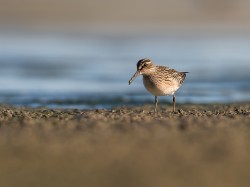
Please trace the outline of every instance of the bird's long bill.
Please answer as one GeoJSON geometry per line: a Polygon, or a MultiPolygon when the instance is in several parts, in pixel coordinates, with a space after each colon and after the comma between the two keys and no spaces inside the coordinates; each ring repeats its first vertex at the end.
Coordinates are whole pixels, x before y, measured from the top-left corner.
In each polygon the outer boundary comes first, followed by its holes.
{"type": "Polygon", "coordinates": [[[141,72],[137,71],[136,72],[131,78],[129,81],[129,86],[132,82],[140,73],[141,72]]]}

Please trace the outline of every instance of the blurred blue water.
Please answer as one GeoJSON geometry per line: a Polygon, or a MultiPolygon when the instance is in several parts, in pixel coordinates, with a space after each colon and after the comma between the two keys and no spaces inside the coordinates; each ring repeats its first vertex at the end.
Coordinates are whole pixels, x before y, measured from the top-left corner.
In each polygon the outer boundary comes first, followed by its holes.
{"type": "MultiPolygon", "coordinates": [[[[151,58],[157,64],[171,67],[181,71],[189,71],[185,84],[177,93],[177,98],[179,103],[193,102],[198,103],[220,102],[225,103],[250,101],[250,36],[233,36],[227,37],[209,36],[186,37],[163,35],[158,36],[152,35],[96,35],[92,34],[72,36],[64,35],[9,35],[5,33],[0,35],[0,102],[13,105],[37,107],[41,106],[65,108],[103,108],[124,105],[143,104],[153,102],[153,97],[144,89],[141,78],[137,78],[133,84],[129,86],[128,81],[136,70],[136,64],[139,59],[146,57],[151,58]]],[[[172,97],[161,97],[162,101],[170,102],[172,97]]]]}

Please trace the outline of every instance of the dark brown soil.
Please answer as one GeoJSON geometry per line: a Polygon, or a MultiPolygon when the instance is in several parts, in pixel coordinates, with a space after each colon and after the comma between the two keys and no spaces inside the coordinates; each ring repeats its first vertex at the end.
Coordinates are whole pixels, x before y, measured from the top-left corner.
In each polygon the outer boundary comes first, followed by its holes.
{"type": "Polygon", "coordinates": [[[225,186],[229,187],[238,186],[249,186],[250,182],[250,103],[223,105],[177,105],[177,113],[170,112],[171,107],[160,105],[158,114],[153,113],[153,106],[127,107],[121,107],[110,110],[54,110],[42,108],[37,109],[17,108],[6,106],[0,106],[0,186],[9,187],[17,186],[22,187],[33,186],[40,187],[62,187],[66,186],[107,187],[117,186],[121,187],[136,186],[150,187],[183,186],[189,187],[198,186],[225,186]]]}

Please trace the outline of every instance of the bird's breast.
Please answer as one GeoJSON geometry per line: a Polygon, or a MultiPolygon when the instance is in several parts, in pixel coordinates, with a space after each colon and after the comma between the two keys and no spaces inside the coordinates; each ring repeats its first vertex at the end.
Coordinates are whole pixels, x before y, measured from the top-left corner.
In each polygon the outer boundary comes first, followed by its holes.
{"type": "Polygon", "coordinates": [[[152,94],[156,96],[168,95],[172,95],[178,90],[179,86],[178,82],[174,80],[157,80],[152,77],[148,76],[143,76],[143,83],[146,89],[152,94]]]}

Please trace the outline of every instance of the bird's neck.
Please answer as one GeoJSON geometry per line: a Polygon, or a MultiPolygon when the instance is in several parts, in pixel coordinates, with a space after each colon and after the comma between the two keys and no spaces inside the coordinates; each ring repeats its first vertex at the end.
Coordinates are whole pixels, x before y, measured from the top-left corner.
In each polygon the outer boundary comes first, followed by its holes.
{"type": "Polygon", "coordinates": [[[143,73],[142,75],[148,76],[154,74],[156,71],[157,67],[153,65],[154,66],[152,66],[149,68],[144,72],[143,73]]]}

